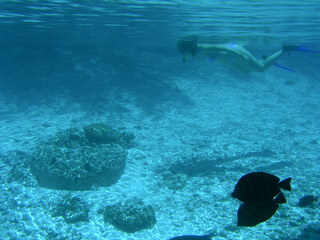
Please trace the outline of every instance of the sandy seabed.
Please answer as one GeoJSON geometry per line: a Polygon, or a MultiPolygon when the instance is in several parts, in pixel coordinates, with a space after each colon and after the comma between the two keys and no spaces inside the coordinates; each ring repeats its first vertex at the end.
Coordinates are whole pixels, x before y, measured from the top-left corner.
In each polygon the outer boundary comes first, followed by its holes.
{"type": "MultiPolygon", "coordinates": [[[[210,231],[215,232],[214,240],[240,240],[299,239],[300,234],[320,228],[319,221],[320,212],[318,202],[307,208],[300,208],[296,206],[298,199],[307,194],[319,195],[318,181],[320,174],[319,168],[320,132],[320,83],[302,74],[293,74],[273,68],[262,74],[253,74],[249,76],[235,77],[227,73],[215,72],[208,76],[208,72],[199,72],[194,76],[171,76],[169,80],[185,96],[189,99],[189,103],[177,105],[174,101],[167,100],[155,107],[153,113],[147,113],[135,105],[134,96],[126,95],[113,100],[125,110],[84,111],[78,103],[73,102],[64,95],[39,100],[33,104],[24,103],[13,94],[0,95],[0,154],[1,190],[0,205],[0,231],[1,239],[55,239],[164,240],[176,236],[188,234],[202,235],[210,231]],[[97,187],[91,191],[71,192],[85,200],[90,206],[89,221],[72,224],[67,224],[62,217],[52,217],[49,208],[51,201],[66,192],[38,187],[32,176],[28,176],[28,169],[15,161],[31,152],[37,143],[53,135],[58,131],[72,127],[80,127],[95,122],[105,122],[135,134],[135,146],[129,150],[125,173],[117,183],[107,188],[97,187]],[[292,192],[284,192],[289,203],[280,206],[279,210],[270,220],[252,228],[236,227],[236,212],[240,202],[229,197],[239,177],[249,172],[258,170],[272,173],[282,179],[292,177],[292,192]],[[153,206],[156,212],[157,223],[152,229],[140,231],[132,234],[124,233],[105,223],[99,210],[105,206],[130,197],[139,197],[147,204],[153,206]],[[235,160],[217,162],[217,171],[210,174],[188,177],[186,186],[180,190],[171,190],[164,184],[161,170],[169,167],[171,163],[193,155],[204,155],[235,160]],[[276,154],[269,157],[253,157],[235,158],[247,153],[261,151],[267,149],[276,154]]],[[[114,104],[109,99],[105,106],[114,104]]]]}

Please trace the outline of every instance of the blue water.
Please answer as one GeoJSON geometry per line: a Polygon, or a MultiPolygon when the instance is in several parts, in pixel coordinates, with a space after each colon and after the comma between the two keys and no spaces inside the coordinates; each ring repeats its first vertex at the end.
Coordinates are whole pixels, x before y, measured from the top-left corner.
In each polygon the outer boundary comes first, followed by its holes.
{"type": "Polygon", "coordinates": [[[215,230],[214,239],[288,239],[318,239],[320,210],[317,202],[304,209],[295,206],[299,198],[308,194],[318,195],[320,135],[319,131],[320,107],[320,59],[320,2],[316,0],[303,1],[283,0],[274,1],[220,0],[185,1],[181,0],[147,1],[140,0],[98,1],[50,0],[0,1],[0,170],[1,174],[0,221],[0,239],[163,239],[186,234],[202,235],[215,230]],[[66,191],[40,188],[29,169],[28,157],[40,142],[62,130],[74,127],[80,127],[97,122],[106,122],[117,128],[135,134],[136,145],[128,151],[128,164],[125,174],[115,186],[86,192],[70,192],[84,199],[91,207],[89,221],[76,224],[66,223],[62,218],[52,217],[50,208],[66,191]],[[236,211],[239,203],[228,196],[238,178],[245,173],[256,170],[270,172],[282,178],[293,177],[293,192],[286,194],[288,201],[271,220],[252,228],[237,228],[236,223],[236,211]],[[178,39],[195,34],[198,42],[242,44],[259,59],[264,55],[270,55],[286,44],[302,46],[315,52],[293,52],[280,58],[278,63],[291,71],[274,66],[261,73],[242,74],[212,59],[193,57],[184,63],[176,47],[178,39]],[[103,222],[99,209],[127,197],[139,197],[156,208],[157,224],[151,229],[128,235],[103,222]],[[164,184],[165,172],[180,162],[195,159],[212,167],[196,166],[200,174],[188,176],[188,183],[183,190],[172,191],[164,184]],[[258,155],[265,150],[275,153],[271,156],[258,155]],[[216,159],[215,166],[210,166],[212,159],[216,159]]]}

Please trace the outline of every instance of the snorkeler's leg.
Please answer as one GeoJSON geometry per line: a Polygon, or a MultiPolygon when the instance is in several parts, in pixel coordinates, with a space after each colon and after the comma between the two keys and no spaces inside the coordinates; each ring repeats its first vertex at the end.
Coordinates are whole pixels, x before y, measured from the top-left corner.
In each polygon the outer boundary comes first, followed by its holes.
{"type": "Polygon", "coordinates": [[[280,50],[269,56],[263,59],[263,65],[264,69],[266,69],[277,62],[277,60],[285,53],[282,48],[281,50],[280,50]]]}

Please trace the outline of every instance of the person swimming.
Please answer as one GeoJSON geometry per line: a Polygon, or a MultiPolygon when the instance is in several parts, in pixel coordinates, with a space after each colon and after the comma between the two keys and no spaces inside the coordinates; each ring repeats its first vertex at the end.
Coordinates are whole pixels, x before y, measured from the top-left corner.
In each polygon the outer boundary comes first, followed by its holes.
{"type": "MultiPolygon", "coordinates": [[[[199,55],[220,60],[232,66],[236,69],[242,72],[252,72],[250,71],[262,72],[269,68],[270,66],[274,65],[279,66],[284,69],[289,70],[276,63],[278,59],[286,53],[290,53],[292,51],[308,51],[308,49],[302,49],[297,46],[289,45],[284,45],[281,49],[270,55],[261,59],[258,59],[254,56],[246,49],[242,45],[233,43],[219,44],[202,43],[198,43],[195,37],[190,37],[188,36],[177,41],[177,47],[179,51],[183,56],[183,61],[186,61],[189,56],[194,56],[199,55]]],[[[288,69],[292,72],[294,70],[288,69]]]]}

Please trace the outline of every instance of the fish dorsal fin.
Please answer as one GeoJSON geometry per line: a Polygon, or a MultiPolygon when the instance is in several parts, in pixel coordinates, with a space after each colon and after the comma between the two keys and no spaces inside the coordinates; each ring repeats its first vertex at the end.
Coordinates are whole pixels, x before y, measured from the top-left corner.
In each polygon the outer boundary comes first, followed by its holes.
{"type": "Polygon", "coordinates": [[[278,183],[278,186],[283,189],[289,191],[291,191],[291,185],[290,185],[292,178],[288,178],[278,183]]]}
{"type": "Polygon", "coordinates": [[[287,202],[287,201],[283,193],[281,191],[275,198],[273,201],[275,202],[273,203],[282,204],[287,202]]]}

